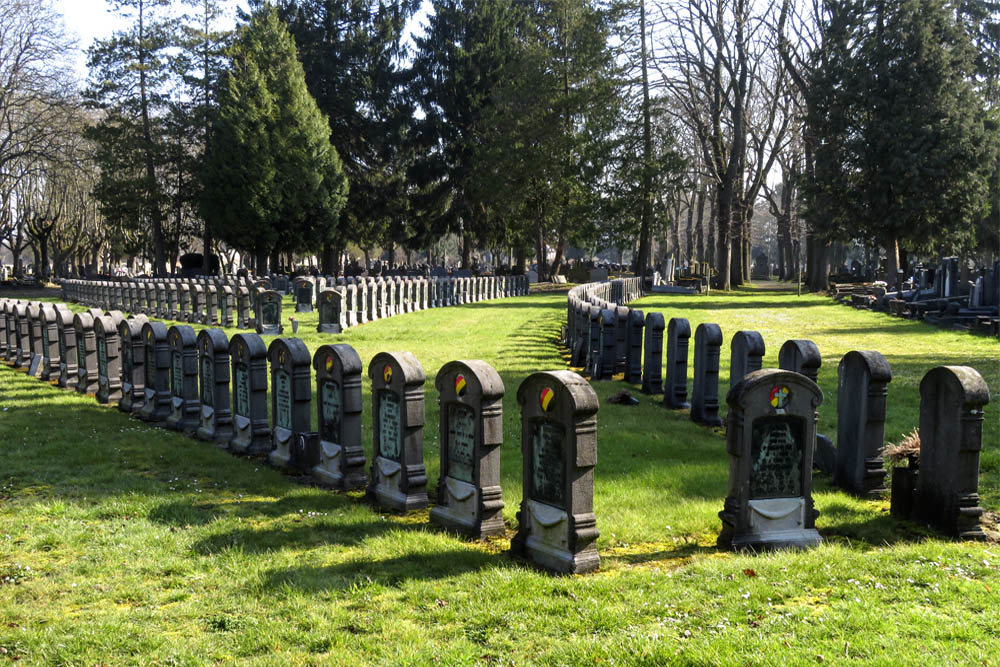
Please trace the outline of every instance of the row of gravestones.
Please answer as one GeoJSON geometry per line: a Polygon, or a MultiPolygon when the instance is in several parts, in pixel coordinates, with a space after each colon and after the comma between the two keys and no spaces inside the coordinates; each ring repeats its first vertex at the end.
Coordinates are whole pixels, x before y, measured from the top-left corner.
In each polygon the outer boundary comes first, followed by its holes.
{"type": "MultiPolygon", "coordinates": [[[[661,378],[664,321],[661,313],[643,315],[642,311],[610,303],[607,297],[622,295],[622,289],[607,283],[573,289],[565,338],[574,363],[591,369],[591,379],[609,379],[620,370],[626,382],[640,384],[644,393],[663,394],[666,408],[689,409],[692,420],[710,426],[720,425],[718,391],[719,361],[723,336],[718,324],[701,323],[695,332],[694,373],[691,401],[687,400],[687,369],[690,326],[686,318],[672,318],[667,326],[666,383],[661,378]]],[[[982,408],[990,399],[984,380],[975,369],[964,367],[939,367],[928,372],[921,386],[921,419],[922,451],[935,450],[919,459],[936,462],[932,468],[912,462],[910,471],[893,471],[893,512],[907,517],[915,505],[914,516],[930,520],[950,534],[966,538],[982,538],[978,486],[982,408]]],[[[814,466],[833,474],[834,484],[863,497],[878,498],[886,492],[882,449],[891,369],[883,355],[876,351],[849,351],[838,364],[838,439],[836,447],[823,435],[810,438],[808,473],[814,466]]],[[[740,382],[762,368],[766,345],[757,331],[740,331],[731,339],[729,436],[733,436],[732,400],[740,382]]],[[[819,349],[811,340],[787,340],[779,352],[779,369],[801,375],[815,385],[821,363],[819,349]]]]}
{"type": "Polygon", "coordinates": [[[486,277],[448,277],[416,278],[402,277],[374,278],[352,277],[332,279],[307,277],[295,278],[292,287],[296,312],[310,312],[317,309],[319,318],[318,331],[328,333],[338,333],[352,326],[405,313],[523,295],[528,294],[528,282],[526,276],[490,276],[486,277]]]}
{"type": "MultiPolygon", "coordinates": [[[[418,360],[409,352],[379,353],[367,368],[372,384],[373,459],[367,474],[362,437],[362,363],[356,351],[347,344],[323,345],[311,356],[300,338],[276,338],[268,347],[257,333],[239,333],[228,339],[221,329],[194,330],[190,325],[167,326],[139,315],[126,318],[120,311],[72,313],[62,304],[16,302],[3,299],[0,304],[4,330],[18,333],[1,337],[3,357],[8,364],[61,387],[96,396],[96,401],[241,454],[266,455],[275,466],[296,468],[337,489],[367,488],[368,497],[378,506],[403,512],[428,506],[423,448],[425,374],[418,360]],[[318,430],[312,431],[313,386],[318,430]]],[[[596,520],[593,511],[593,469],[596,463],[596,396],[587,381],[568,371],[532,373],[517,390],[522,413],[523,499],[511,551],[555,572],[584,572],[598,568],[596,520]]],[[[503,382],[494,369],[483,361],[451,361],[439,370],[435,383],[440,395],[441,476],[430,521],[475,538],[505,533],[498,452],[503,440],[503,382]]]]}

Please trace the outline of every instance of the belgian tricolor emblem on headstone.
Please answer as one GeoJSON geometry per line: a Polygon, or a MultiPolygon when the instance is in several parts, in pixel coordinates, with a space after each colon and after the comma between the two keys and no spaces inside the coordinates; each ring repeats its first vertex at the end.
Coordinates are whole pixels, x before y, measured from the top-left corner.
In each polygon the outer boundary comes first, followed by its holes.
{"type": "Polygon", "coordinates": [[[551,388],[546,387],[541,391],[540,396],[540,405],[543,411],[548,411],[554,397],[555,393],[551,388]]]}
{"type": "Polygon", "coordinates": [[[325,359],[324,367],[327,372],[331,372],[333,367],[333,356],[327,355],[325,359]]]}
{"type": "Polygon", "coordinates": [[[383,377],[386,384],[390,383],[392,378],[392,374],[393,374],[391,365],[386,364],[383,369],[383,377]]]}
{"type": "Polygon", "coordinates": [[[467,387],[467,383],[466,379],[464,375],[458,374],[455,379],[455,392],[457,396],[463,396],[465,392],[467,387]]]}
{"type": "Polygon", "coordinates": [[[778,409],[783,408],[786,404],[790,395],[790,391],[788,387],[784,385],[779,385],[772,388],[770,392],[770,402],[771,406],[778,409]]]}

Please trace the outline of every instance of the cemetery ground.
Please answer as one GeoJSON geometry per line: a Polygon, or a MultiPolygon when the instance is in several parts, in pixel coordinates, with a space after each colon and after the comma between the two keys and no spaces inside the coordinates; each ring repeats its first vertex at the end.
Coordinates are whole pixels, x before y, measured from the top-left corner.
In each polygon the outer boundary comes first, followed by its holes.
{"type": "MultiPolygon", "coordinates": [[[[474,543],[430,527],[426,510],[401,516],[375,510],[357,493],[334,493],[194,439],[140,422],[82,395],[51,387],[4,366],[0,375],[0,662],[185,664],[237,660],[264,663],[625,664],[708,663],[791,664],[862,661],[902,664],[1000,664],[1000,537],[996,520],[1000,502],[1000,346],[997,341],[835,305],[828,297],[751,289],[708,296],[649,296],[634,304],[645,311],[721,325],[724,337],[720,383],[722,410],[728,381],[728,341],[737,330],[758,330],[767,344],[764,367],[777,367],[777,351],[786,338],[812,338],[823,355],[818,431],[836,440],[836,364],[848,350],[879,350],[891,365],[885,438],[894,442],[918,425],[919,383],[927,369],[944,364],[974,366],[994,391],[983,428],[980,488],[990,542],[957,542],[889,516],[889,502],[854,499],[817,473],[814,494],[823,544],[814,550],[760,555],[730,554],[714,547],[729,476],[723,429],[706,429],[619,380],[593,383],[600,400],[595,498],[601,569],[585,576],[552,576],[507,556],[521,497],[520,423],[516,387],[533,371],[566,368],[558,337],[567,312],[565,291],[407,314],[350,329],[338,336],[315,333],[316,313],[295,314],[311,353],[323,342],[347,342],[358,350],[364,365],[379,351],[408,350],[418,358],[428,377],[424,446],[431,498],[439,476],[438,410],[433,376],[450,359],[482,359],[495,366],[506,384],[501,475],[507,536],[474,543]],[[613,405],[606,399],[624,387],[640,398],[638,407],[613,405]]],[[[365,377],[364,443],[371,461],[370,382],[365,377]]]]}

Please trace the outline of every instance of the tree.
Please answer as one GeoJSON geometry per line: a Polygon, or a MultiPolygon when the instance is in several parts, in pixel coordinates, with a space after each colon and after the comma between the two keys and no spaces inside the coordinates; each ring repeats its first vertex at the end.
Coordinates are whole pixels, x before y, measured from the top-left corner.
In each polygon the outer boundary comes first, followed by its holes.
{"type": "Polygon", "coordinates": [[[270,254],[273,270],[277,270],[277,253],[319,249],[336,235],[338,217],[347,194],[347,180],[336,150],[330,141],[330,126],[307,89],[302,67],[296,57],[294,41],[274,9],[266,5],[251,16],[248,24],[241,27],[231,52],[232,63],[220,82],[218,114],[206,152],[202,213],[222,239],[234,247],[256,254],[258,272],[264,273],[270,254]]]}
{"type": "Polygon", "coordinates": [[[900,245],[919,252],[950,251],[969,245],[973,238],[971,222],[983,213],[987,200],[987,142],[984,104],[971,83],[972,55],[968,36],[943,0],[904,0],[893,3],[871,0],[831,12],[827,40],[818,54],[807,89],[807,128],[818,140],[814,147],[814,169],[803,184],[807,211],[823,207],[828,214],[826,233],[840,239],[858,238],[886,249],[889,285],[895,284],[900,245]]]}

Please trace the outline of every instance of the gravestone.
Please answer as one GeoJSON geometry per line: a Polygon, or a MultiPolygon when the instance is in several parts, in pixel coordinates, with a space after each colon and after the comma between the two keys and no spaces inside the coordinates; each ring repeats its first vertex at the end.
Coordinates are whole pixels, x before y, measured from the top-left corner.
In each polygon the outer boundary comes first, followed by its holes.
{"type": "Polygon", "coordinates": [[[58,309],[57,314],[57,322],[60,352],[60,369],[58,381],[58,386],[69,389],[76,389],[78,378],[78,361],[76,337],[76,331],[74,325],[74,314],[68,310],[58,309]]]}
{"type": "Polygon", "coordinates": [[[98,388],[96,395],[97,403],[118,405],[122,397],[122,390],[119,334],[117,325],[112,317],[107,315],[94,318],[94,329],[97,354],[98,378],[98,388]]]}
{"type": "Polygon", "coordinates": [[[313,464],[306,466],[294,456],[294,440],[297,434],[310,431],[311,423],[310,405],[312,394],[310,367],[311,357],[305,344],[299,338],[277,338],[268,346],[268,359],[270,366],[271,382],[272,449],[268,457],[269,462],[276,467],[292,465],[306,471],[310,470],[313,464]]]}
{"type": "Polygon", "coordinates": [[[27,313],[28,329],[28,344],[29,350],[28,369],[27,374],[32,377],[36,378],[40,377],[43,356],[41,304],[33,302],[28,305],[27,313]]]}
{"type": "Polygon", "coordinates": [[[262,336],[269,335],[279,335],[283,334],[281,295],[275,290],[264,290],[257,295],[256,328],[257,333],[262,336]]]}
{"type": "Polygon", "coordinates": [[[346,344],[320,345],[313,358],[313,366],[316,372],[317,420],[320,439],[319,444],[318,463],[312,468],[312,475],[323,484],[340,489],[363,489],[367,483],[365,470],[366,460],[362,442],[362,366],[360,358],[354,348],[346,344]]]}
{"type": "Polygon", "coordinates": [[[816,513],[812,497],[812,456],[816,431],[817,409],[823,399],[822,391],[814,382],[800,374],[778,369],[762,369],[746,375],[728,392],[727,449],[730,456],[729,492],[720,516],[723,526],[717,543],[720,548],[757,551],[788,548],[804,548],[817,545],[822,540],[815,528],[816,513]]]}
{"type": "MultiPolygon", "coordinates": [[[[47,303],[42,303],[40,312],[41,322],[42,362],[39,376],[42,381],[49,382],[58,379],[60,368],[60,352],[58,332],[58,320],[57,307],[47,303]]],[[[63,307],[60,303],[59,307],[63,307]]]]}
{"type": "Polygon", "coordinates": [[[200,406],[198,392],[198,360],[197,339],[194,329],[188,325],[174,325],[168,331],[168,341],[170,356],[170,375],[171,411],[166,421],[166,426],[171,429],[193,435],[199,426],[200,416],[200,406]]]}
{"type": "Polygon", "coordinates": [[[501,378],[491,366],[483,361],[450,361],[439,370],[435,382],[440,398],[440,414],[439,431],[441,446],[440,465],[441,475],[437,490],[437,503],[430,513],[430,521],[447,528],[478,539],[493,535],[502,535],[505,531],[502,513],[503,505],[500,481],[500,447],[503,443],[503,422],[502,407],[504,388],[501,378]]]}
{"type": "Polygon", "coordinates": [[[178,297],[177,311],[174,320],[182,322],[191,321],[192,298],[191,287],[188,283],[184,282],[177,283],[178,297]]]}
{"type": "Polygon", "coordinates": [[[313,306],[314,284],[310,278],[295,278],[294,284],[295,304],[295,312],[313,312],[313,306]]]}
{"type": "Polygon", "coordinates": [[[325,289],[320,291],[318,299],[318,321],[317,332],[322,333],[340,333],[347,328],[344,306],[344,295],[341,290],[325,289]]]}
{"type": "Polygon", "coordinates": [[[664,320],[662,313],[650,313],[645,317],[644,330],[644,343],[642,381],[642,392],[653,395],[663,393],[662,368],[662,355],[664,320]]]}
{"type": "Polygon", "coordinates": [[[641,310],[630,309],[627,324],[627,342],[625,372],[624,381],[633,384],[640,383],[642,379],[642,358],[644,314],[641,310]]]}
{"type": "Polygon", "coordinates": [[[234,324],[234,291],[232,287],[228,285],[219,285],[217,293],[218,302],[217,306],[218,310],[218,322],[223,327],[232,327],[234,324]]]}
{"type": "Polygon", "coordinates": [[[524,380],[518,389],[517,398],[521,411],[522,433],[521,437],[523,493],[518,519],[518,530],[511,542],[511,552],[553,572],[582,573],[598,569],[600,561],[595,544],[599,534],[593,509],[594,468],[597,461],[596,417],[598,402],[595,392],[583,378],[573,372],[561,370],[534,373],[524,380]]]}
{"type": "Polygon", "coordinates": [[[588,305],[588,339],[586,359],[585,358],[587,370],[591,372],[595,364],[599,364],[601,352],[601,310],[598,306],[588,305]]]}
{"type": "Polygon", "coordinates": [[[383,352],[376,355],[369,364],[368,374],[372,381],[373,460],[369,477],[368,497],[376,504],[389,509],[407,511],[424,508],[428,503],[426,488],[427,477],[423,460],[424,390],[425,373],[417,360],[410,352],[383,352]]]}
{"type": "Polygon", "coordinates": [[[255,327],[255,323],[252,324],[253,318],[251,314],[251,303],[250,292],[248,288],[244,286],[239,286],[236,291],[236,298],[237,318],[236,325],[238,328],[245,329],[255,327]]]}
{"type": "Polygon", "coordinates": [[[215,284],[207,283],[204,288],[205,310],[205,318],[204,323],[210,326],[219,326],[220,322],[218,304],[219,306],[219,299],[218,288],[215,284]]]}
{"type": "Polygon", "coordinates": [[[4,298],[0,298],[0,358],[6,360],[8,347],[8,310],[12,302],[8,299],[4,298]]]}
{"type": "Polygon", "coordinates": [[[690,416],[693,421],[708,426],[722,426],[722,421],[719,415],[718,382],[720,351],[722,340],[722,332],[717,324],[701,323],[695,331],[695,352],[694,375],[690,416]]]}
{"type": "Polygon", "coordinates": [[[156,423],[165,421],[172,411],[172,397],[170,388],[171,356],[168,341],[168,330],[162,322],[152,321],[142,325],[142,336],[144,343],[145,403],[138,416],[145,421],[156,423]]]}
{"type": "Polygon", "coordinates": [[[687,378],[688,354],[690,335],[690,324],[686,318],[671,318],[668,324],[667,362],[666,380],[664,390],[664,406],[673,409],[688,409],[692,406],[687,399],[687,378]]]}
{"type": "Polygon", "coordinates": [[[792,339],[785,342],[779,350],[779,368],[803,374],[816,382],[818,377],[818,371],[822,363],[821,356],[817,346],[813,341],[805,339],[792,339]]]}
{"type": "Polygon", "coordinates": [[[874,351],[850,351],[842,359],[838,368],[838,386],[837,401],[838,423],[834,479],[835,484],[863,497],[876,498],[885,493],[885,470],[882,455],[887,395],[887,385],[891,380],[891,370],[883,355],[874,351]]]}
{"type": "Polygon", "coordinates": [[[195,435],[200,440],[211,442],[222,448],[227,448],[233,434],[233,417],[230,408],[230,373],[229,340],[221,329],[204,329],[198,333],[196,343],[198,351],[198,379],[200,403],[200,422],[195,435]]]}
{"type": "Polygon", "coordinates": [[[372,320],[372,312],[371,307],[373,304],[373,286],[369,285],[366,279],[364,279],[357,285],[358,291],[358,298],[356,303],[358,324],[363,324],[372,320]]]}
{"type": "Polygon", "coordinates": [[[921,440],[919,468],[913,502],[913,518],[933,525],[948,535],[967,540],[982,540],[987,539],[980,523],[983,512],[978,491],[980,453],[982,445],[983,408],[990,400],[988,386],[978,371],[970,367],[958,366],[940,366],[927,371],[920,384],[920,422],[919,431],[921,440]]]}
{"type": "Polygon", "coordinates": [[[79,393],[90,394],[96,394],[98,386],[97,350],[94,326],[94,316],[89,312],[84,313],[76,313],[73,319],[77,346],[77,364],[78,372],[76,389],[79,393]]]}
{"type": "Polygon", "coordinates": [[[233,431],[229,449],[238,454],[260,455],[269,452],[271,448],[271,431],[268,418],[267,396],[268,388],[267,348],[260,336],[252,333],[241,333],[233,336],[230,341],[229,348],[231,362],[233,431]]]}
{"type": "Polygon", "coordinates": [[[614,359],[614,373],[624,373],[626,368],[626,364],[628,340],[628,318],[630,309],[626,306],[617,306],[613,309],[615,314],[615,333],[616,345],[614,359]]]}
{"type": "Polygon", "coordinates": [[[600,344],[599,353],[592,363],[591,376],[592,381],[612,379],[615,368],[615,357],[617,349],[617,338],[616,329],[617,319],[614,309],[601,309],[600,314],[600,344]]]}
{"type": "Polygon", "coordinates": [[[344,289],[344,298],[345,310],[344,317],[346,321],[345,329],[354,326],[358,324],[357,319],[357,287],[353,284],[348,284],[344,289]]]}
{"type": "Polygon", "coordinates": [[[753,331],[739,331],[732,337],[731,344],[730,389],[744,376],[753,371],[761,369],[763,357],[765,353],[765,343],[759,332],[753,331]]]}
{"type": "Polygon", "coordinates": [[[138,413],[145,404],[145,379],[144,352],[145,348],[142,336],[142,328],[149,320],[145,315],[138,315],[118,323],[117,329],[119,341],[121,364],[121,398],[118,403],[119,410],[128,413],[138,413]]]}

